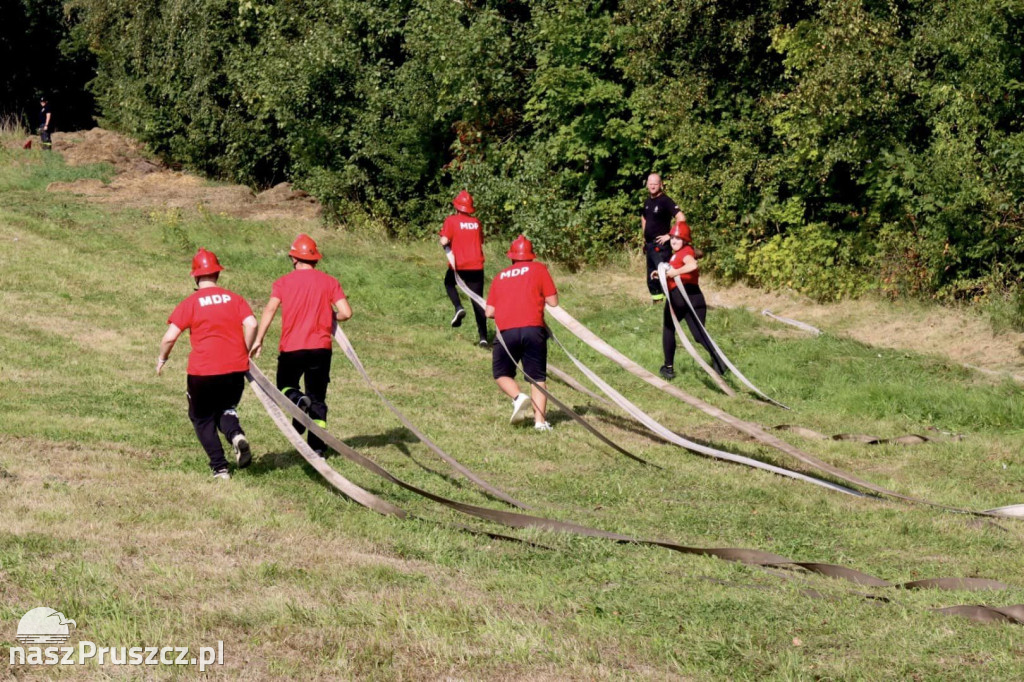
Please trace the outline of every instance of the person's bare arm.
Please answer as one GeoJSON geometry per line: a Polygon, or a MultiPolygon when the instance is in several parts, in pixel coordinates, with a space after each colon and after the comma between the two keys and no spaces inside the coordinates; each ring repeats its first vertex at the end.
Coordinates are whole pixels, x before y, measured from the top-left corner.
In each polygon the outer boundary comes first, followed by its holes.
{"type": "Polygon", "coordinates": [[[487,305],[485,309],[485,316],[488,318],[494,318],[495,314],[495,308],[491,305],[487,305]]]}
{"type": "Polygon", "coordinates": [[[251,349],[255,340],[257,325],[257,321],[253,315],[249,315],[242,321],[244,338],[247,349],[251,349]]]}
{"type": "Polygon", "coordinates": [[[545,305],[552,307],[558,307],[558,294],[553,295],[545,297],[545,305]]]}
{"type": "Polygon", "coordinates": [[[174,324],[169,324],[168,328],[160,342],[160,349],[156,366],[156,374],[160,375],[177,340],[182,332],[182,330],[174,324]]]}
{"type": "Polygon", "coordinates": [[[281,302],[280,298],[271,297],[263,310],[258,329],[253,342],[250,346],[250,357],[257,359],[260,355],[263,341],[271,323],[281,302]]]}
{"type": "Polygon", "coordinates": [[[335,302],[334,305],[336,311],[335,316],[339,322],[347,320],[351,318],[353,313],[346,296],[342,298],[335,302]]]}
{"type": "Polygon", "coordinates": [[[673,278],[680,275],[696,271],[699,269],[697,261],[690,255],[686,255],[683,259],[683,265],[679,268],[669,268],[666,273],[667,278],[673,278]]]}

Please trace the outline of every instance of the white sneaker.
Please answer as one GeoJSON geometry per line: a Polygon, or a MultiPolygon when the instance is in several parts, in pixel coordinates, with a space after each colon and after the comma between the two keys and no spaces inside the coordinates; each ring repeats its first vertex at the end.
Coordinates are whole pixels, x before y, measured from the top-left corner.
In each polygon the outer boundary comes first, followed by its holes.
{"type": "Polygon", "coordinates": [[[552,430],[552,426],[546,421],[540,422],[535,423],[534,429],[539,432],[544,432],[552,430]]]}
{"type": "Polygon", "coordinates": [[[238,433],[232,440],[232,446],[235,452],[237,465],[239,469],[248,467],[251,462],[251,449],[248,441],[244,434],[238,433]]]}
{"type": "Polygon", "coordinates": [[[229,480],[230,476],[229,472],[225,469],[221,469],[214,473],[213,476],[214,479],[229,480]]]}
{"type": "Polygon", "coordinates": [[[511,424],[522,423],[532,412],[532,403],[529,395],[521,393],[514,399],[513,408],[513,412],[510,421],[511,424]]]}

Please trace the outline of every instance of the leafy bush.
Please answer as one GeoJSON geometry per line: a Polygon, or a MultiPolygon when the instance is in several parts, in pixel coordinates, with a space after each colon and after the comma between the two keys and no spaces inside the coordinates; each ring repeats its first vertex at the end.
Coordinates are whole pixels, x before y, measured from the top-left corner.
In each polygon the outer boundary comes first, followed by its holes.
{"type": "Polygon", "coordinates": [[[657,170],[687,214],[710,271],[832,299],[878,288],[892,295],[968,300],[1013,290],[1024,282],[1024,2],[980,0],[887,3],[835,0],[817,2],[649,0],[398,0],[386,3],[342,0],[72,0],[69,16],[79,17],[75,45],[88,45],[99,65],[93,86],[106,122],[141,138],[162,155],[213,175],[264,187],[289,177],[321,199],[331,216],[351,224],[375,223],[402,237],[433,235],[457,190],[472,190],[488,233],[506,239],[524,231],[547,257],[578,265],[639,244],[639,211],[645,174],[657,170]]]}

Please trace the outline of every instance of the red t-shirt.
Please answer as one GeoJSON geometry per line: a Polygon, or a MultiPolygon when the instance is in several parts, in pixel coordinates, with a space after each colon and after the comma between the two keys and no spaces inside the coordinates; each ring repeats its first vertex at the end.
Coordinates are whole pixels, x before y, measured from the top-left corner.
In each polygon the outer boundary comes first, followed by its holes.
{"type": "Polygon", "coordinates": [[[458,270],[481,270],[484,266],[484,256],[482,248],[483,238],[480,222],[477,218],[462,214],[454,214],[445,219],[440,235],[448,239],[451,244],[452,252],[458,270]]]}
{"type": "Polygon", "coordinates": [[[492,281],[486,303],[495,309],[495,321],[497,328],[501,331],[513,328],[544,325],[544,312],[545,298],[558,294],[547,267],[539,262],[522,261],[513,264],[500,272],[492,281]]]}
{"type": "Polygon", "coordinates": [[[168,318],[168,322],[183,330],[189,329],[191,350],[188,361],[187,374],[201,376],[219,375],[249,370],[249,360],[242,327],[243,320],[253,315],[249,304],[239,295],[220,287],[210,287],[197,290],[178,305],[168,318]]]}
{"type": "Polygon", "coordinates": [[[271,295],[281,301],[282,315],[282,330],[279,347],[282,352],[309,349],[330,349],[332,345],[331,331],[335,317],[332,305],[346,296],[337,279],[316,269],[297,269],[273,282],[271,295]]]}
{"type": "MultiPolygon", "coordinates": [[[[668,263],[672,269],[682,268],[684,256],[688,255],[696,259],[696,255],[695,251],[691,245],[685,245],[678,251],[673,253],[668,263]]],[[[698,269],[690,272],[679,275],[680,281],[686,284],[698,284],[699,274],[698,269]]],[[[668,278],[668,284],[670,290],[678,288],[673,278],[668,278]]]]}

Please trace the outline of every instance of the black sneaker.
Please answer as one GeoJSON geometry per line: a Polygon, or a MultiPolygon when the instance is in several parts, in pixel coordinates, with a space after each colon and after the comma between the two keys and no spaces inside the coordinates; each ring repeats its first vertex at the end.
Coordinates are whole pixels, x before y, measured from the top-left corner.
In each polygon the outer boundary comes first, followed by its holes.
{"type": "Polygon", "coordinates": [[[321,459],[325,459],[327,458],[326,453],[326,449],[314,449],[313,451],[315,455],[321,459]]]}
{"type": "MultiPolygon", "coordinates": [[[[301,397],[294,401],[298,408],[307,414],[312,402],[311,398],[307,395],[301,395],[301,397]]],[[[292,424],[299,435],[304,435],[306,428],[302,423],[297,420],[293,420],[292,424]]]]}
{"type": "Polygon", "coordinates": [[[252,458],[250,445],[245,435],[241,433],[234,435],[232,443],[236,457],[237,465],[239,469],[243,469],[249,466],[252,458]]]}
{"type": "Polygon", "coordinates": [[[466,312],[464,308],[460,308],[456,310],[456,311],[451,321],[451,327],[456,328],[461,326],[462,322],[466,315],[466,312]]]}
{"type": "Polygon", "coordinates": [[[674,379],[676,375],[672,366],[668,365],[664,365],[659,369],[659,373],[665,380],[670,380],[674,379]]]}
{"type": "Polygon", "coordinates": [[[487,339],[483,338],[479,340],[477,345],[481,348],[489,348],[492,346],[491,345],[487,339]]]}

